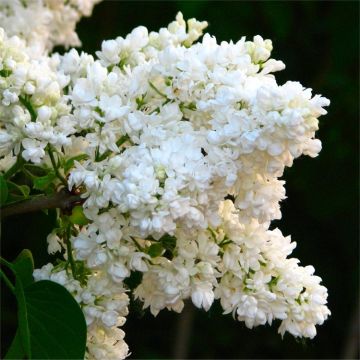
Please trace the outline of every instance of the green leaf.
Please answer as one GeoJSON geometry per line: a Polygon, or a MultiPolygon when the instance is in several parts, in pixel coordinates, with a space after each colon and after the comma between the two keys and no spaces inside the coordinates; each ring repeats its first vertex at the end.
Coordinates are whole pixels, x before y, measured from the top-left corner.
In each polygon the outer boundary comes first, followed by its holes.
{"type": "Polygon", "coordinates": [[[2,264],[6,265],[15,275],[15,295],[17,300],[18,310],[18,320],[19,324],[17,332],[10,348],[10,354],[21,352],[21,349],[18,348],[19,340],[21,340],[21,347],[23,352],[26,357],[31,358],[30,335],[28,321],[28,315],[24,291],[24,286],[29,286],[33,281],[32,275],[33,269],[33,261],[31,253],[29,250],[23,250],[13,263],[8,263],[5,259],[1,259],[2,264]],[[18,335],[19,339],[15,339],[18,335]]]}
{"type": "Polygon", "coordinates": [[[149,247],[147,251],[148,255],[149,255],[153,258],[161,255],[164,249],[161,243],[154,243],[149,247]]]}
{"type": "Polygon", "coordinates": [[[19,277],[21,280],[24,288],[33,283],[34,281],[32,274],[33,274],[34,266],[33,258],[31,253],[29,249],[24,249],[18,256],[14,262],[13,264],[13,268],[16,274],[16,277],[19,277]]]}
{"type": "Polygon", "coordinates": [[[6,203],[8,196],[8,187],[6,182],[3,176],[0,176],[0,206],[4,205],[6,203]]]}
{"type": "Polygon", "coordinates": [[[35,177],[44,176],[50,172],[51,170],[47,168],[42,167],[37,165],[27,163],[23,165],[23,169],[24,168],[35,177]]]}
{"type": "Polygon", "coordinates": [[[25,185],[18,185],[11,181],[8,181],[7,183],[9,192],[16,192],[16,193],[21,195],[23,199],[27,199],[28,198],[30,193],[30,189],[29,186],[25,185]]]}
{"type": "Polygon", "coordinates": [[[25,185],[19,185],[19,188],[25,199],[27,199],[28,198],[30,193],[30,189],[29,186],[25,185]]]}
{"type": "Polygon", "coordinates": [[[84,160],[88,158],[88,155],[84,154],[80,154],[80,155],[75,156],[67,160],[66,161],[64,165],[64,172],[66,173],[74,166],[74,162],[84,160]]]}
{"type": "Polygon", "coordinates": [[[159,241],[163,246],[165,249],[170,251],[173,252],[176,246],[176,237],[173,236],[168,234],[164,234],[159,240],[159,241]]]}
{"type": "Polygon", "coordinates": [[[54,172],[50,172],[48,175],[40,177],[35,178],[33,181],[34,189],[40,190],[44,190],[48,188],[53,182],[56,178],[56,174],[54,172]]]}
{"type": "Polygon", "coordinates": [[[17,301],[18,309],[18,328],[22,346],[24,350],[26,356],[31,359],[30,333],[29,329],[28,320],[28,315],[25,297],[24,292],[24,288],[20,276],[16,276],[15,289],[15,293],[17,301]]]}
{"type": "Polygon", "coordinates": [[[12,264],[1,258],[1,263],[11,269],[15,276],[15,292],[18,308],[18,330],[6,356],[7,359],[17,358],[42,359],[83,359],[85,353],[87,328],[83,312],[73,296],[62,286],[56,283],[46,280],[34,282],[32,275],[33,271],[33,259],[30,251],[24,249],[12,264]]]}
{"type": "Polygon", "coordinates": [[[79,305],[70,293],[62,286],[56,283],[46,280],[33,283],[25,289],[25,298],[28,311],[28,322],[30,333],[30,340],[32,356],[35,359],[83,359],[85,352],[87,327],[83,313],[79,305]]]}
{"type": "Polygon", "coordinates": [[[19,328],[5,358],[7,359],[27,357],[31,359],[83,359],[85,354],[86,342],[86,335],[87,327],[83,313],[79,305],[70,293],[62,286],[51,281],[45,280],[33,283],[25,288],[23,288],[21,278],[18,276],[16,284],[16,293],[18,304],[18,310],[19,328]]]}
{"type": "Polygon", "coordinates": [[[88,224],[89,220],[85,217],[83,210],[83,208],[81,205],[76,205],[72,210],[72,214],[68,217],[72,224],[82,225],[81,226],[88,224]]]}
{"type": "Polygon", "coordinates": [[[279,280],[279,276],[273,277],[275,276],[271,276],[271,280],[267,283],[269,287],[270,291],[272,291],[272,287],[275,287],[277,284],[279,280]]]}
{"type": "Polygon", "coordinates": [[[0,70],[0,75],[1,77],[5,77],[5,78],[10,76],[12,73],[12,71],[7,69],[4,69],[0,70]]]}
{"type": "Polygon", "coordinates": [[[20,333],[19,329],[17,329],[15,336],[6,355],[5,354],[4,360],[11,359],[23,359],[25,356],[25,352],[22,345],[20,333]]]}

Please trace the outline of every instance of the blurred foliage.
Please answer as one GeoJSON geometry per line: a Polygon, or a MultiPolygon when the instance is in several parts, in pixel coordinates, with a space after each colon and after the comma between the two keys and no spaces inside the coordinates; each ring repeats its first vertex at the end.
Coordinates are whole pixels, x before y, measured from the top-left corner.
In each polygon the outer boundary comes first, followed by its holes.
{"type": "MultiPolygon", "coordinates": [[[[359,296],[358,191],[358,171],[359,27],[359,2],[264,2],[170,1],[164,2],[144,1],[106,1],[96,6],[92,18],[82,20],[78,28],[84,51],[93,53],[100,48],[102,40],[125,35],[138,25],[144,25],[150,30],[156,30],[172,21],[179,10],[184,13],[185,18],[195,17],[209,22],[208,31],[219,40],[237,40],[242,36],[252,37],[257,34],[272,39],[274,47],[273,57],[284,61],[287,68],[276,76],[280,83],[290,80],[296,80],[329,98],[331,102],[328,115],[321,117],[318,137],[323,141],[323,150],[317,159],[301,158],[285,174],[287,194],[288,198],[282,204],[283,219],[273,224],[299,243],[293,254],[305,265],[312,264],[329,290],[329,306],[333,314],[324,325],[318,328],[318,335],[314,340],[303,343],[285,335],[284,340],[277,334],[276,325],[249,330],[241,323],[234,321],[230,315],[223,316],[218,304],[207,313],[196,310],[192,324],[188,356],[194,358],[341,358],[344,350],[359,296]]],[[[141,312],[138,304],[134,302],[125,328],[127,341],[132,352],[131,358],[172,358],[176,338],[179,315],[165,311],[154,318],[147,312],[141,312]]],[[[51,230],[53,215],[50,211],[49,217],[42,213],[7,219],[2,226],[2,255],[10,259],[24,247],[29,248],[35,255],[35,267],[50,261],[46,251],[46,236],[51,230]]],[[[6,332],[2,331],[4,347],[15,328],[13,312],[1,313],[6,332]]],[[[3,292],[3,307],[9,300],[3,292]]]]}

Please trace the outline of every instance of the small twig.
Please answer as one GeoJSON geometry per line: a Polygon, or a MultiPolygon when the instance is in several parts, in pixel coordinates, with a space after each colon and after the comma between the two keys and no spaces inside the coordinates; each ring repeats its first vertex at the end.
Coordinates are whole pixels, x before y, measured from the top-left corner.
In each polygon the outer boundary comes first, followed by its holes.
{"type": "Polygon", "coordinates": [[[53,209],[58,208],[64,210],[68,210],[77,204],[81,204],[84,200],[80,195],[75,195],[69,192],[65,189],[63,189],[58,192],[49,196],[41,196],[20,202],[10,204],[0,208],[0,218],[4,218],[8,216],[21,214],[25,213],[34,212],[45,209],[53,209]]]}
{"type": "MultiPolygon", "coordinates": [[[[117,140],[116,144],[118,147],[122,146],[125,142],[129,140],[129,136],[128,135],[124,135],[119,139],[117,140]]],[[[112,152],[113,151],[107,150],[102,155],[98,155],[96,161],[98,162],[102,161],[108,157],[112,152]]]]}
{"type": "Polygon", "coordinates": [[[69,186],[68,185],[66,179],[62,176],[58,170],[57,164],[56,164],[54,156],[52,150],[51,146],[49,145],[48,149],[48,153],[50,157],[51,162],[56,175],[60,180],[65,187],[69,186]]]}

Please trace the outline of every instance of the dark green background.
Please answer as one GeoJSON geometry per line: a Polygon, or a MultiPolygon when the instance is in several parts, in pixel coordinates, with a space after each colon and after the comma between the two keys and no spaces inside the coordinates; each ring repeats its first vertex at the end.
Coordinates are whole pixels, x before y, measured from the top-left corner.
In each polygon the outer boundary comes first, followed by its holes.
{"type": "MultiPolygon", "coordinates": [[[[125,326],[126,338],[132,352],[131,358],[172,358],[178,337],[188,335],[189,343],[183,354],[187,353],[189,358],[343,358],[350,349],[349,340],[358,335],[351,325],[358,322],[356,309],[359,300],[358,187],[358,151],[359,7],[357,2],[237,2],[193,1],[144,2],[106,1],[96,6],[92,18],[82,20],[78,28],[84,51],[93,53],[100,48],[102,40],[126,35],[135,26],[144,25],[150,30],[156,30],[172,21],[180,9],[186,18],[193,17],[210,22],[208,31],[220,40],[236,40],[245,35],[250,39],[257,34],[272,40],[274,46],[273,57],[284,61],[287,68],[276,76],[280,84],[288,80],[295,80],[330,99],[329,114],[320,118],[320,130],[317,135],[323,141],[323,149],[318,159],[303,158],[296,160],[294,167],[285,171],[287,198],[282,204],[283,219],[275,224],[286,235],[290,234],[298,244],[293,256],[300,258],[303,265],[313,264],[329,291],[329,304],[332,314],[328,321],[318,329],[318,335],[313,341],[297,342],[290,335],[283,338],[277,334],[277,324],[250,330],[229,316],[223,316],[217,305],[208,313],[197,310],[187,313],[192,320],[187,328],[179,331],[179,315],[164,311],[155,319],[147,313],[143,315],[134,307],[125,326]]],[[[3,225],[2,254],[10,259],[25,246],[31,249],[37,256],[37,267],[46,261],[46,236],[51,226],[45,214],[9,218],[3,225]]],[[[3,327],[3,348],[14,330],[15,312],[4,309],[2,313],[3,327]]],[[[4,293],[2,306],[6,306],[9,299],[4,293]]],[[[358,357],[358,349],[353,355],[358,357]]]]}

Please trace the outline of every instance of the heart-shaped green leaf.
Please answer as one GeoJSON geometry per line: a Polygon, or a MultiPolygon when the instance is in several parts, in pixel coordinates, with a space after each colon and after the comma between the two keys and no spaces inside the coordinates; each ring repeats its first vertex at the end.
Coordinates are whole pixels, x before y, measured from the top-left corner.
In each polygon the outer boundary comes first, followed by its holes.
{"type": "Polygon", "coordinates": [[[87,328],[83,312],[74,298],[63,286],[51,281],[43,280],[35,283],[32,276],[33,270],[33,260],[30,250],[23,250],[12,264],[2,259],[2,263],[10,268],[15,275],[15,294],[18,306],[18,330],[5,359],[23,358],[24,356],[30,359],[83,359],[85,353],[87,328]]]}
{"type": "Polygon", "coordinates": [[[83,359],[85,353],[87,328],[83,312],[74,298],[64,287],[56,283],[46,280],[33,283],[24,290],[28,317],[28,322],[30,334],[31,353],[33,359],[83,359]]]}

